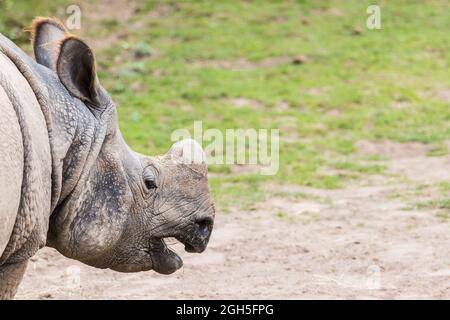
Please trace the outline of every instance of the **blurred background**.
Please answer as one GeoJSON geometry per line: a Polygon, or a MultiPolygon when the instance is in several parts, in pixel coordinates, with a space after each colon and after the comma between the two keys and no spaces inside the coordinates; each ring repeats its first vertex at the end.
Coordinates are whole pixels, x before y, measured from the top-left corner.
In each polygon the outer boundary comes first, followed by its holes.
{"type": "MultiPolygon", "coordinates": [[[[323,1],[116,1],[108,0],[72,1],[61,0],[43,1],[0,0],[0,31],[30,53],[29,34],[22,31],[35,16],[53,16],[65,21],[69,18],[68,6],[74,4],[81,8],[81,29],[72,30],[95,49],[100,80],[119,106],[120,128],[128,144],[137,151],[151,155],[164,153],[171,146],[170,133],[179,128],[193,129],[194,120],[203,120],[203,129],[251,128],[280,129],[280,170],[273,176],[260,175],[253,165],[210,165],[210,182],[220,217],[217,234],[211,243],[210,259],[194,257],[191,262],[200,261],[198,268],[214,265],[216,277],[200,290],[188,275],[172,282],[175,289],[182,282],[191,296],[206,297],[283,297],[352,297],[369,295],[366,285],[371,272],[386,273],[386,291],[369,291],[377,297],[418,296],[448,297],[442,279],[450,266],[447,235],[450,210],[450,164],[449,160],[450,122],[450,37],[450,2],[445,0],[416,1],[412,0],[382,1],[341,0],[323,1]],[[381,11],[381,29],[367,29],[368,5],[377,4],[381,11]],[[241,286],[222,288],[220,276],[236,270],[242,273],[241,286]],[[266,277],[284,272],[283,280],[266,277]],[[239,243],[254,253],[243,253],[239,243]],[[243,262],[248,262],[248,268],[238,269],[243,262]],[[438,273],[431,279],[424,275],[438,273]]],[[[30,284],[27,293],[22,290],[22,297],[39,297],[30,284]]],[[[148,297],[150,292],[133,292],[129,295],[148,297]]]]}

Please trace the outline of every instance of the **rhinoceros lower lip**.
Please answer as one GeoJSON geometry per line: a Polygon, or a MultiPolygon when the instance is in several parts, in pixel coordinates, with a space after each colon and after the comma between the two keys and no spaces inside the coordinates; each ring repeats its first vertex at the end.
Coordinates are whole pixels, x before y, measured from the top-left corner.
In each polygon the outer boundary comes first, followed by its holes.
{"type": "Polygon", "coordinates": [[[182,259],[172,250],[168,248],[163,238],[156,239],[152,239],[149,245],[150,245],[149,255],[152,261],[153,269],[155,271],[162,274],[170,274],[182,267],[183,263],[182,259]]]}
{"type": "Polygon", "coordinates": [[[165,274],[169,274],[174,272],[180,268],[183,264],[181,257],[174,251],[168,247],[166,242],[169,238],[171,239],[175,239],[184,245],[185,252],[193,253],[197,253],[202,252],[205,248],[198,248],[183,238],[167,236],[168,237],[154,238],[150,240],[148,252],[152,260],[153,270],[159,273],[165,274]]]}

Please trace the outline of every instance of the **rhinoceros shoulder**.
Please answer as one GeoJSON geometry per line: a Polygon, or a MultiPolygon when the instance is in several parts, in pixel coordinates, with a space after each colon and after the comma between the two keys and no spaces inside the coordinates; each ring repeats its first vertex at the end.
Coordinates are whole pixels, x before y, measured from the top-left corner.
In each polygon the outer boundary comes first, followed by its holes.
{"type": "Polygon", "coordinates": [[[0,130],[4,133],[0,139],[1,146],[0,156],[6,160],[0,163],[0,175],[3,185],[11,181],[9,186],[5,185],[1,188],[9,188],[8,192],[0,192],[0,203],[8,202],[7,210],[1,212],[7,222],[0,230],[0,265],[6,262],[10,263],[24,260],[33,255],[45,242],[50,212],[51,182],[51,156],[46,121],[35,93],[27,79],[27,69],[30,75],[32,70],[26,68],[26,63],[21,60],[22,53],[18,52],[16,47],[8,47],[4,40],[0,37],[0,111],[4,118],[6,114],[9,121],[0,123],[0,130]]]}

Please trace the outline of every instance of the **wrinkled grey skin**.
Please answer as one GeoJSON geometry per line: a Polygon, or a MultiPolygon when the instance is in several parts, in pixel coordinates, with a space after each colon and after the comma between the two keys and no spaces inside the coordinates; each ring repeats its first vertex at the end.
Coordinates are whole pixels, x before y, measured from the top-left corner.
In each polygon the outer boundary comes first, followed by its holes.
{"type": "Polygon", "coordinates": [[[9,40],[0,34],[0,153],[0,299],[13,298],[26,268],[27,261],[40,248],[46,245],[55,248],[64,255],[95,267],[127,272],[151,270],[168,275],[183,266],[181,259],[165,245],[163,238],[174,237],[183,243],[187,252],[203,252],[206,247],[213,227],[214,207],[210,198],[207,180],[207,169],[200,146],[191,140],[176,143],[167,154],[156,157],[147,157],[133,152],[125,143],[118,128],[116,107],[107,93],[99,84],[95,72],[95,64],[92,52],[84,42],[68,35],[58,22],[48,19],[41,19],[33,23],[34,36],[33,40],[36,62],[29,57],[9,40]]]}

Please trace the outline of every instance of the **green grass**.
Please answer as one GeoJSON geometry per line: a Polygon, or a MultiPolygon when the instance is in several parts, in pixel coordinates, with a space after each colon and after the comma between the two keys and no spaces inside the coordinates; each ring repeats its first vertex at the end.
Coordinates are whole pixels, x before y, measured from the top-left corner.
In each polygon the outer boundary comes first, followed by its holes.
{"type": "Polygon", "coordinates": [[[438,209],[445,210],[440,214],[448,214],[449,211],[450,213],[450,198],[445,198],[447,199],[433,200],[432,200],[424,202],[420,202],[416,204],[416,208],[419,209],[438,209]]]}
{"type": "MultiPolygon", "coordinates": [[[[416,141],[437,146],[429,155],[438,156],[445,154],[442,143],[450,137],[450,102],[441,100],[435,92],[450,87],[449,66],[450,3],[446,0],[422,1],[416,0],[376,1],[381,6],[382,30],[368,30],[365,26],[367,6],[374,1],[347,0],[335,1],[301,0],[297,1],[182,1],[176,6],[171,2],[144,1],[139,10],[129,21],[100,20],[95,28],[83,31],[90,38],[107,37],[119,32],[122,36],[97,52],[101,81],[119,104],[120,126],[127,141],[137,151],[153,154],[165,152],[170,146],[170,136],[173,130],[180,128],[192,129],[194,120],[202,120],[205,128],[217,128],[223,132],[228,128],[279,128],[281,137],[279,174],[271,177],[248,173],[232,174],[229,168],[213,166],[212,191],[221,207],[240,205],[246,207],[267,197],[260,188],[267,181],[336,189],[357,175],[383,173],[383,166],[376,163],[361,165],[354,155],[356,141],[362,139],[387,139],[402,142],[416,141]],[[237,108],[229,99],[242,97],[257,101],[263,106],[263,112],[250,106],[237,108]],[[289,63],[289,58],[280,63],[264,64],[272,58],[305,56],[301,64],[289,63]],[[217,66],[217,61],[234,65],[243,58],[250,68],[226,68],[217,66]],[[169,14],[149,15],[149,11],[158,9],[163,5],[169,8],[169,14]],[[340,169],[335,173],[323,173],[326,168],[340,169]],[[287,108],[278,108],[280,103],[287,103],[287,108]],[[351,174],[342,174],[342,169],[351,174]]],[[[6,1],[9,10],[0,10],[0,30],[11,36],[10,30],[27,24],[31,13],[64,17],[66,1],[33,2],[23,1],[6,1]]]]}
{"type": "Polygon", "coordinates": [[[359,173],[372,174],[380,174],[385,170],[385,166],[381,165],[363,165],[351,162],[340,162],[335,164],[335,169],[347,170],[359,173]]]}
{"type": "Polygon", "coordinates": [[[439,184],[439,186],[442,192],[450,192],[450,182],[443,182],[439,184]]]}
{"type": "Polygon", "coordinates": [[[445,143],[443,143],[435,145],[428,151],[427,156],[436,157],[438,157],[448,155],[449,152],[448,147],[445,143]]]}

